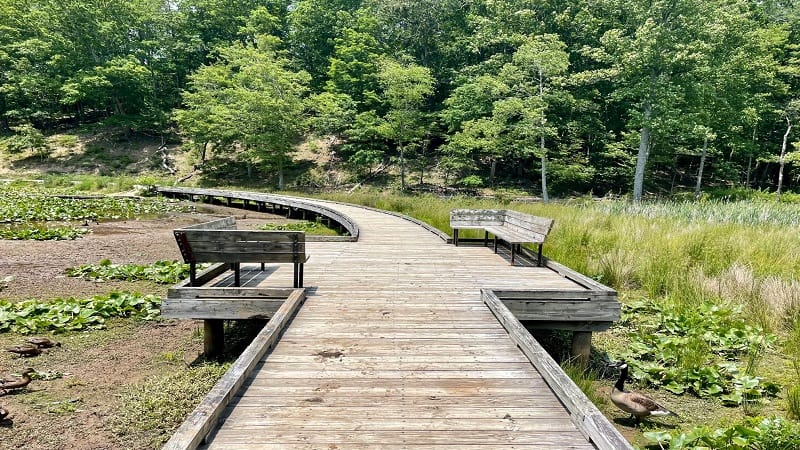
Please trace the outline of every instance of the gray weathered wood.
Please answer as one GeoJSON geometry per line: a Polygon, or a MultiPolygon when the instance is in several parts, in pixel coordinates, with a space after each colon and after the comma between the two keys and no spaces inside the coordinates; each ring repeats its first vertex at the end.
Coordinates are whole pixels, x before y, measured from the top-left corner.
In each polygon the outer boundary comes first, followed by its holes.
{"type": "MultiPolygon", "coordinates": [[[[360,222],[358,243],[318,242],[309,245],[315,256],[315,264],[309,268],[309,299],[280,341],[239,390],[207,448],[326,448],[333,445],[343,448],[466,448],[594,448],[554,393],[481,299],[480,288],[501,291],[547,290],[543,295],[519,296],[514,300],[537,301],[557,299],[575,302],[593,301],[595,289],[571,279],[548,267],[510,267],[485,248],[449,246],[411,222],[378,211],[325,201],[305,200],[336,209],[360,222]]],[[[280,268],[261,281],[258,277],[244,281],[253,285],[273,279],[285,280],[288,272],[280,268]]],[[[586,416],[582,426],[597,429],[612,425],[586,416]]],[[[213,281],[209,287],[229,285],[229,277],[213,281]]],[[[226,291],[218,298],[223,302],[238,291],[226,291]]],[[[597,298],[610,298],[610,294],[601,293],[597,298]]]]}
{"type": "Polygon", "coordinates": [[[165,450],[189,450],[197,448],[214,428],[221,415],[236,393],[264,355],[274,346],[283,330],[300,307],[305,299],[304,290],[296,290],[284,303],[278,310],[272,318],[226,373],[215,385],[198,406],[187,418],[163,448],[165,450]]]}
{"type": "Polygon", "coordinates": [[[258,202],[262,204],[270,203],[273,209],[277,206],[288,208],[293,208],[314,213],[334,221],[347,231],[353,240],[358,240],[359,230],[357,223],[345,214],[318,203],[292,197],[270,194],[241,191],[230,191],[214,189],[157,186],[156,191],[162,195],[191,197],[198,196],[229,198],[234,198],[258,202]]]}
{"type": "Polygon", "coordinates": [[[235,283],[239,285],[240,275],[239,264],[254,262],[265,263],[294,263],[294,287],[303,287],[303,265],[308,259],[305,250],[305,233],[293,231],[263,231],[235,230],[235,218],[229,217],[174,230],[174,236],[185,262],[190,264],[190,286],[200,286],[195,274],[197,263],[211,262],[216,263],[230,263],[235,273],[235,283]]]}
{"type": "Polygon", "coordinates": [[[571,413],[574,421],[586,435],[599,449],[618,450],[633,449],[626,439],[614,428],[578,387],[563,371],[560,367],[503,304],[501,300],[490,291],[482,290],[483,301],[490,309],[509,334],[512,340],[517,344],[571,413]]]}
{"type": "Polygon", "coordinates": [[[453,230],[453,243],[457,245],[459,241],[458,234],[458,229],[483,229],[486,233],[494,236],[495,253],[497,252],[498,238],[506,242],[511,246],[511,264],[514,265],[515,257],[519,245],[527,243],[537,244],[539,252],[537,258],[538,264],[542,265],[542,246],[553,224],[553,219],[538,217],[510,210],[482,210],[454,209],[450,215],[450,226],[453,230]]]}

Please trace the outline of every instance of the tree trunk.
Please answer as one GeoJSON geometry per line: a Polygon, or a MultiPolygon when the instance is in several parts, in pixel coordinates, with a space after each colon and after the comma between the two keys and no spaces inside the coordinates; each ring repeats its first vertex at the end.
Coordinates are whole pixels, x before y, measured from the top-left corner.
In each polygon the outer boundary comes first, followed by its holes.
{"type": "Polygon", "coordinates": [[[750,179],[752,171],[752,156],[748,156],[748,162],[746,174],[746,180],[745,187],[748,188],[750,187],[750,179]]]}
{"type": "Polygon", "coordinates": [[[206,160],[207,153],[208,141],[203,142],[203,146],[201,152],[201,165],[205,164],[206,160]]]}
{"type": "Polygon", "coordinates": [[[547,188],[547,183],[546,156],[544,152],[544,135],[541,138],[541,174],[541,178],[542,196],[543,202],[548,203],[549,199],[547,188]]]}
{"type": "MultiPolygon", "coordinates": [[[[540,141],[541,163],[541,178],[542,198],[544,203],[549,203],[549,198],[547,188],[546,163],[544,128],[546,121],[544,109],[542,109],[540,122],[541,130],[540,141]]],[[[539,68],[539,95],[542,100],[543,98],[543,73],[541,68],[539,68]]]]}
{"type": "Polygon", "coordinates": [[[648,99],[644,105],[644,123],[641,132],[634,179],[633,196],[634,203],[638,203],[642,200],[644,175],[650,144],[650,131],[649,123],[652,113],[652,106],[648,99]]]}
{"type": "Polygon", "coordinates": [[[404,153],[404,149],[402,143],[402,138],[398,142],[399,151],[400,155],[401,181],[401,191],[405,191],[406,187],[405,180],[405,168],[404,153]]]}
{"type": "Polygon", "coordinates": [[[284,170],[283,163],[281,160],[278,165],[278,189],[283,191],[284,187],[284,170]]]}
{"type": "Polygon", "coordinates": [[[704,138],[704,144],[701,156],[698,172],[697,179],[694,196],[695,200],[698,200],[700,196],[701,187],[704,168],[706,158],[707,154],[708,140],[708,134],[704,138]]]}
{"type": "Polygon", "coordinates": [[[781,193],[783,180],[783,176],[785,161],[785,156],[787,144],[788,137],[792,129],[792,125],[789,118],[786,116],[787,129],[783,137],[779,165],[778,183],[777,190],[777,200],[780,201],[781,199],[781,193]]]}
{"type": "Polygon", "coordinates": [[[490,171],[490,184],[493,188],[495,183],[496,166],[497,162],[494,158],[491,160],[490,171]]]}

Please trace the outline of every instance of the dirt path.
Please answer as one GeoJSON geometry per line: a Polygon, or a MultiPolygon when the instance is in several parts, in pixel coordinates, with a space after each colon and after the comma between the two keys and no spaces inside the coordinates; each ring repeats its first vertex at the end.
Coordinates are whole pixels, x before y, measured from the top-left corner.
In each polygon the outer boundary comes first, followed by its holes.
{"type": "MultiPolygon", "coordinates": [[[[14,421],[0,424],[0,449],[54,450],[115,449],[145,448],[131,440],[123,441],[112,432],[110,425],[121,406],[117,395],[124,386],[140,382],[151,376],[166,374],[195,360],[202,350],[200,321],[168,321],[144,324],[123,320],[111,321],[107,330],[84,332],[55,337],[64,345],[36,358],[18,358],[5,351],[0,352],[0,378],[20,373],[28,366],[40,372],[60,372],[63,377],[48,381],[34,381],[26,392],[0,397],[0,405],[11,412],[14,421]]],[[[236,215],[239,228],[245,229],[269,222],[286,222],[282,217],[250,212],[214,206],[196,214],[175,214],[159,220],[134,220],[91,224],[92,233],[75,241],[0,241],[0,278],[10,275],[14,278],[0,294],[0,298],[14,301],[33,298],[77,297],[82,298],[118,290],[126,290],[165,295],[167,287],[149,283],[109,282],[99,283],[64,276],[66,268],[108,259],[115,263],[147,264],[162,259],[181,259],[171,231],[175,228],[207,220],[213,216],[236,215]]],[[[0,348],[23,342],[23,336],[0,333],[0,348]]]]}

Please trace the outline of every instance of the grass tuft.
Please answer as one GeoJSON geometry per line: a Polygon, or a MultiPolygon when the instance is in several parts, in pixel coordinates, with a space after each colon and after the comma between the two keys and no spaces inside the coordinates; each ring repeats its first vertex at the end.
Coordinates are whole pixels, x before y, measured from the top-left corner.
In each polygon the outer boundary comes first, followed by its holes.
{"type": "Polygon", "coordinates": [[[205,396],[228,368],[230,364],[207,364],[179,370],[162,376],[153,377],[142,383],[124,387],[119,395],[122,405],[120,409],[121,414],[113,419],[112,430],[122,441],[134,438],[141,441],[135,443],[137,447],[154,448],[162,446],[174,431],[197,405],[197,401],[205,396]]]}

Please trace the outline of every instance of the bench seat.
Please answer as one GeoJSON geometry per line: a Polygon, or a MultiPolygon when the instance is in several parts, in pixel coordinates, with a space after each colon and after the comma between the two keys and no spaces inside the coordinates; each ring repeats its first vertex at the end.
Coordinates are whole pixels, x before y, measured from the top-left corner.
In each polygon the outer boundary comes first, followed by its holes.
{"type": "Polygon", "coordinates": [[[494,252],[498,251],[498,239],[508,243],[511,249],[511,265],[514,264],[516,255],[521,245],[528,243],[538,245],[538,265],[542,265],[542,247],[547,235],[552,227],[553,219],[534,216],[511,210],[476,210],[459,209],[451,211],[450,224],[453,231],[453,243],[458,247],[459,239],[458,233],[460,229],[484,229],[484,245],[488,245],[488,238],[490,234],[494,236],[494,252]]]}

